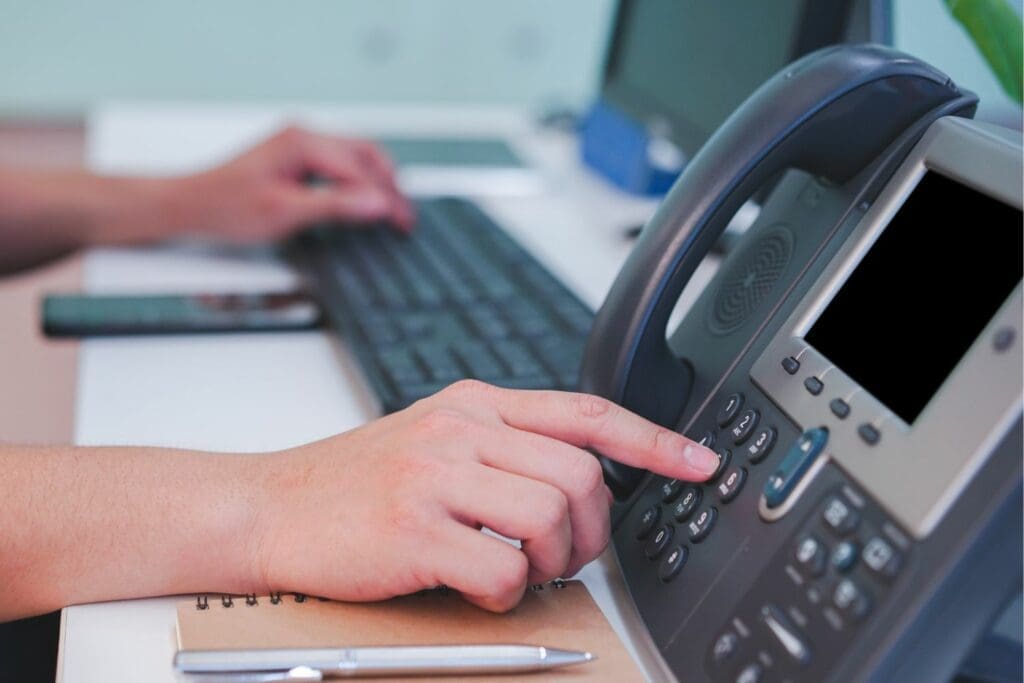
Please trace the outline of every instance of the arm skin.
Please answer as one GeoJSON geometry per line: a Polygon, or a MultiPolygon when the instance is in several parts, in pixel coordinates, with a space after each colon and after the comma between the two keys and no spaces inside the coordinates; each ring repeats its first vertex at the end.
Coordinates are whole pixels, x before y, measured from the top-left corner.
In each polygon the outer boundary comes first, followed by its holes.
{"type": "Polygon", "coordinates": [[[406,231],[412,227],[413,211],[397,189],[391,162],[369,142],[316,134],[296,128],[289,128],[213,170],[174,178],[104,177],[81,171],[52,172],[0,169],[0,273],[33,266],[86,246],[152,242],[183,234],[196,234],[237,241],[263,241],[280,239],[310,223],[322,220],[340,220],[361,223],[385,220],[406,231]],[[303,182],[312,173],[332,181],[313,189],[303,182]]]}
{"type": "Polygon", "coordinates": [[[85,602],[181,593],[294,591],[345,600],[377,600],[445,583],[482,608],[503,612],[519,602],[527,584],[573,574],[603,551],[609,541],[609,494],[590,448],[673,478],[702,481],[717,467],[718,457],[703,447],[594,396],[548,391],[513,391],[465,380],[402,411],[334,437],[277,453],[233,455],[146,448],[0,447],[0,621],[85,602]],[[523,542],[521,550],[479,532],[482,525],[523,542]]]}

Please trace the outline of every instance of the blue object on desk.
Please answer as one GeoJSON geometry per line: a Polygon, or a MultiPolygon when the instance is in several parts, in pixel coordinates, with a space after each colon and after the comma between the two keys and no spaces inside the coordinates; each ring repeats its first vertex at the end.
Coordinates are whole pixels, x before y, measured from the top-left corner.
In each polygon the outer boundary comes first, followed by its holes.
{"type": "Polygon", "coordinates": [[[584,119],[581,129],[581,150],[584,163],[620,187],[632,193],[646,195],[661,195],[667,192],[684,167],[685,159],[681,151],[668,138],[659,136],[605,100],[599,99],[584,119]]]}

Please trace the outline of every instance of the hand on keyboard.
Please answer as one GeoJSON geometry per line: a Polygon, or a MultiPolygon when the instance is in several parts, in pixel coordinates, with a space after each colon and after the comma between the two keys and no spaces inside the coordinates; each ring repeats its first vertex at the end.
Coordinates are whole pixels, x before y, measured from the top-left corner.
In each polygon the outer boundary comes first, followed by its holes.
{"type": "Polygon", "coordinates": [[[343,221],[353,225],[365,225],[372,221],[385,221],[404,231],[410,230],[414,220],[413,209],[397,188],[392,164],[385,154],[371,142],[318,134],[298,128],[288,128],[223,165],[206,172],[182,178],[174,208],[181,228],[246,241],[278,240],[311,223],[327,221],[343,221]],[[314,187],[304,182],[311,174],[329,181],[314,187]]]}
{"type": "Polygon", "coordinates": [[[347,433],[262,459],[255,471],[264,492],[254,524],[258,590],[289,590],[347,600],[376,600],[444,584],[460,591],[469,601],[490,610],[505,611],[518,604],[526,585],[573,574],[603,551],[609,539],[609,494],[598,461],[584,448],[591,448],[625,463],[678,479],[703,480],[717,468],[717,455],[672,431],[661,428],[601,398],[568,392],[506,390],[475,381],[463,381],[403,410],[347,433]],[[522,550],[478,531],[481,526],[522,542],[522,550]]]}

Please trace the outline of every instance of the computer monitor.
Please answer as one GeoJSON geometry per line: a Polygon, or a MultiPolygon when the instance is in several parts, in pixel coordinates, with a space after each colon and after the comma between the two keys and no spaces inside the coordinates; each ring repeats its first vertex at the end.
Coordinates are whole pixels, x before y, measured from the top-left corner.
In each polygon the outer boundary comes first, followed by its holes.
{"type": "Polygon", "coordinates": [[[601,102],[614,108],[653,135],[666,138],[677,145],[684,158],[692,156],[737,106],[771,75],[801,55],[830,44],[845,42],[890,42],[890,0],[624,0],[620,1],[615,19],[603,75],[601,102]]]}

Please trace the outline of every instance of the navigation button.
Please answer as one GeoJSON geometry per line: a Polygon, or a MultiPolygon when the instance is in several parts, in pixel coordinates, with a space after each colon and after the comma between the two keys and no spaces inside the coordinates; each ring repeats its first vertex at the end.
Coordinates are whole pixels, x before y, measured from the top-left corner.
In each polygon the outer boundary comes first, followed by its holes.
{"type": "Polygon", "coordinates": [[[756,427],[759,420],[759,413],[754,410],[746,410],[740,417],[737,423],[732,427],[731,432],[735,445],[742,445],[750,436],[753,431],[756,427]]]}
{"type": "Polygon", "coordinates": [[[852,569],[857,561],[859,553],[859,545],[854,541],[843,541],[835,547],[832,554],[831,563],[835,570],[841,573],[845,573],[852,569]]]}
{"type": "Polygon", "coordinates": [[[821,427],[808,430],[801,435],[789,450],[777,469],[766,481],[763,493],[767,508],[774,508],[780,506],[786,499],[823,450],[828,440],[828,433],[827,428],[821,427]]]}
{"type": "Polygon", "coordinates": [[[715,507],[710,507],[701,512],[697,518],[689,523],[690,540],[695,543],[699,543],[706,538],[712,529],[717,518],[717,511],[715,507]]]}
{"type": "Polygon", "coordinates": [[[735,393],[728,397],[725,404],[717,415],[717,422],[719,426],[724,428],[733,421],[741,409],[743,402],[743,395],[739,393],[735,393]]]}
{"type": "Polygon", "coordinates": [[[777,433],[775,427],[769,427],[760,431],[756,437],[746,446],[747,460],[753,464],[759,463],[768,455],[775,443],[777,437],[777,433]]]}

